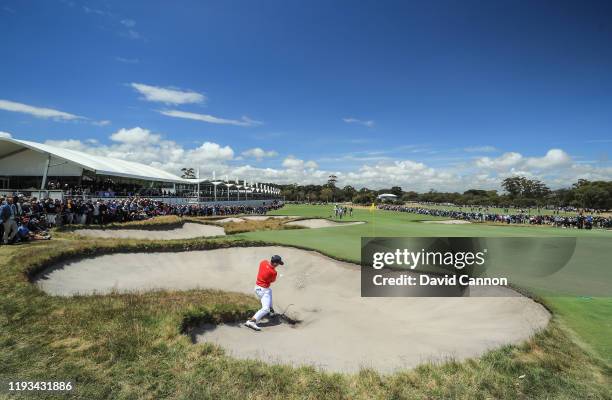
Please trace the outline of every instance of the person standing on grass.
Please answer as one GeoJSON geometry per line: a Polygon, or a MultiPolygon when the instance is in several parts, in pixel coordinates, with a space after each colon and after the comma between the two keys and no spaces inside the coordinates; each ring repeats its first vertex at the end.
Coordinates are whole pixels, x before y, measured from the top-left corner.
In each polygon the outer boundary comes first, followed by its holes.
{"type": "Polygon", "coordinates": [[[3,242],[4,232],[4,222],[3,215],[5,212],[5,207],[7,204],[4,198],[0,196],[0,244],[4,243],[3,242]]]}
{"type": "Polygon", "coordinates": [[[9,244],[9,242],[12,242],[17,233],[17,225],[15,219],[15,207],[13,203],[13,198],[9,197],[5,200],[0,208],[0,218],[3,222],[4,231],[2,240],[4,244],[9,244]]]}
{"type": "Polygon", "coordinates": [[[279,255],[273,255],[270,260],[262,260],[259,265],[258,275],[256,280],[255,293],[260,300],[262,307],[249,319],[245,323],[246,326],[259,332],[261,329],[257,324],[264,316],[268,315],[272,318],[275,314],[272,305],[272,290],[270,287],[272,283],[276,281],[277,273],[276,268],[280,265],[284,265],[284,263],[279,255]]]}

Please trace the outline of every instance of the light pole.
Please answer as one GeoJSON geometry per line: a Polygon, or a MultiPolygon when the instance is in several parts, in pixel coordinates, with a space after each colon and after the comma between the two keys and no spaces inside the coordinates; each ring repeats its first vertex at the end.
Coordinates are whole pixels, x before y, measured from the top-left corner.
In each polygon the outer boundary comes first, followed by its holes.
{"type": "Polygon", "coordinates": [[[220,181],[216,181],[216,171],[213,170],[213,178],[211,182],[213,184],[214,188],[214,202],[217,202],[217,184],[218,186],[221,182],[220,181]]]}
{"type": "Polygon", "coordinates": [[[223,182],[218,181],[214,181],[210,183],[212,183],[214,187],[214,200],[216,203],[217,199],[217,185],[221,184],[223,182]]]}
{"type": "Polygon", "coordinates": [[[232,186],[235,186],[229,182],[224,184],[227,186],[228,190],[228,201],[230,201],[230,191],[232,190],[230,190],[232,186]]]}
{"type": "Polygon", "coordinates": [[[197,170],[197,174],[196,176],[197,182],[197,200],[198,206],[200,203],[200,169],[198,166],[197,170]]]}

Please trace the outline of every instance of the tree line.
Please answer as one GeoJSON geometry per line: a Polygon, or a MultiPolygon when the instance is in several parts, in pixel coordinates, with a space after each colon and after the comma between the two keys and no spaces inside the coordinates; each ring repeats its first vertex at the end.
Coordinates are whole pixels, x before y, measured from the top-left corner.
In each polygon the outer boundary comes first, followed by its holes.
{"type": "Polygon", "coordinates": [[[286,201],[321,202],[352,202],[356,204],[370,204],[375,202],[378,195],[384,193],[391,193],[397,196],[397,203],[417,202],[450,203],[464,205],[510,207],[543,207],[548,206],[586,208],[602,210],[612,210],[612,181],[589,181],[582,178],[569,187],[556,190],[552,190],[541,181],[521,176],[514,176],[504,179],[501,183],[503,190],[501,194],[496,190],[469,189],[462,193],[456,192],[439,192],[432,189],[424,193],[419,193],[415,191],[405,191],[398,186],[377,190],[373,190],[366,188],[356,189],[352,186],[337,187],[334,182],[323,185],[280,185],[282,195],[286,201]]]}

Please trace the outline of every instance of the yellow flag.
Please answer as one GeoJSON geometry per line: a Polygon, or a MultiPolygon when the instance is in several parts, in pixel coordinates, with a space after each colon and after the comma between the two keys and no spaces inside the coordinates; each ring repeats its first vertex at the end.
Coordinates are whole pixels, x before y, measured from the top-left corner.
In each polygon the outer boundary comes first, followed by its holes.
{"type": "Polygon", "coordinates": [[[375,208],[375,203],[372,203],[369,209],[370,213],[371,212],[375,211],[376,207],[375,208]]]}

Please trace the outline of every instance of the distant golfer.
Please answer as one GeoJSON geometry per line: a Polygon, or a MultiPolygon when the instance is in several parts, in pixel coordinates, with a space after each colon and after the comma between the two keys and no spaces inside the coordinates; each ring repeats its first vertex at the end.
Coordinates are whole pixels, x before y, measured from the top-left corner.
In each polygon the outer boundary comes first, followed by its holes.
{"type": "Polygon", "coordinates": [[[269,286],[276,280],[277,274],[276,268],[280,265],[284,265],[284,263],[279,255],[273,255],[270,260],[262,260],[259,265],[259,269],[256,282],[255,293],[261,302],[262,308],[256,312],[252,318],[248,319],[245,323],[246,326],[259,332],[261,329],[257,324],[262,318],[268,314],[274,317],[274,311],[272,307],[272,290],[269,286]]]}

